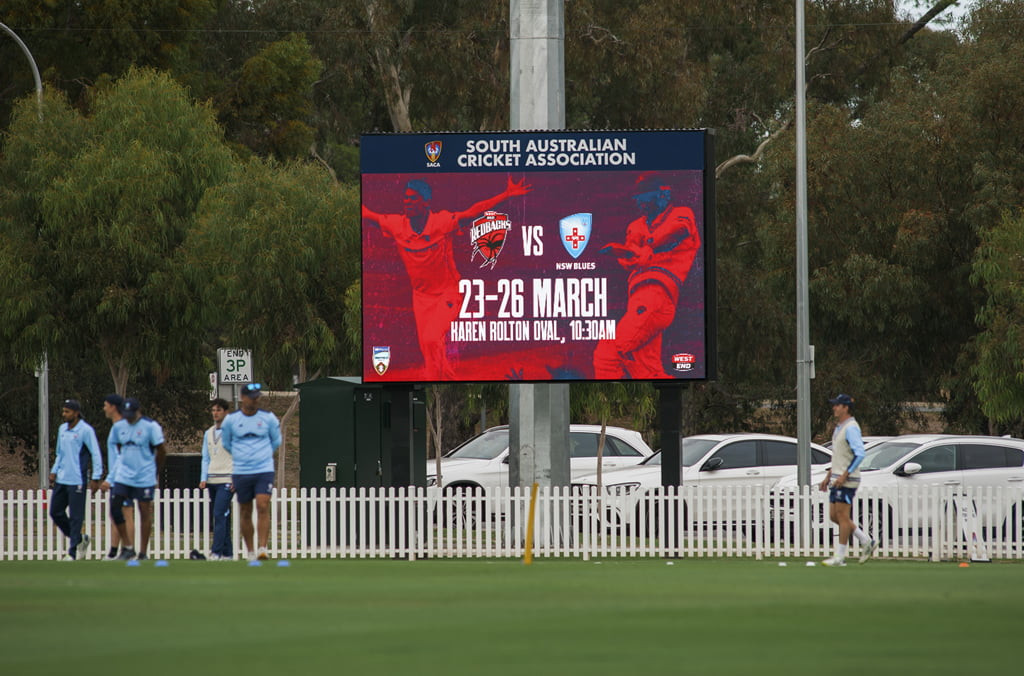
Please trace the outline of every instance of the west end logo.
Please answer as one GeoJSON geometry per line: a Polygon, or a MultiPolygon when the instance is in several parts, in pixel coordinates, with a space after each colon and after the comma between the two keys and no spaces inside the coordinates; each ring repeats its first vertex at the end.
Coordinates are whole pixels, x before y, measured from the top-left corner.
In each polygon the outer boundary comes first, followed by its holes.
{"type": "Polygon", "coordinates": [[[438,160],[440,158],[442,150],[442,141],[430,141],[424,145],[424,151],[428,160],[427,167],[431,167],[435,168],[440,167],[438,160]]]}
{"type": "Polygon", "coordinates": [[[470,237],[472,244],[471,262],[479,253],[483,259],[481,267],[490,266],[493,270],[498,255],[501,251],[507,238],[507,234],[511,229],[511,222],[508,214],[504,214],[493,211],[486,211],[484,215],[474,220],[470,229],[470,237]]]}
{"type": "Polygon", "coordinates": [[[592,213],[577,213],[559,220],[559,238],[567,252],[575,259],[581,255],[589,242],[592,229],[592,213]]]}

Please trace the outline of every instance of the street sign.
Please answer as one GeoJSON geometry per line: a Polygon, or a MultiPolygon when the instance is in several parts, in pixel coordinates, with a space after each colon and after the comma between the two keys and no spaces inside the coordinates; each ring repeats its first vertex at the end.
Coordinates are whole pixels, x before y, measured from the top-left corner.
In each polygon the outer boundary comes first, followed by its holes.
{"type": "Polygon", "coordinates": [[[218,375],[220,384],[245,384],[253,382],[251,350],[247,349],[221,348],[218,352],[218,375]]]}

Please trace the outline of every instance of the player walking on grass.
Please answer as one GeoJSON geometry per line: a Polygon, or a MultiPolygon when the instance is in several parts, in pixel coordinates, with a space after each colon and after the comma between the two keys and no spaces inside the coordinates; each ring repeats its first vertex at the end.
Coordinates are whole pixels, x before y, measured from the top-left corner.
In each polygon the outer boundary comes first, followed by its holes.
{"type": "Polygon", "coordinates": [[[63,403],[62,412],[63,422],[58,430],[56,457],[49,479],[54,488],[50,501],[50,515],[58,529],[69,539],[69,546],[65,561],[74,561],[84,555],[90,544],[89,536],[82,532],[86,506],[87,490],[96,488],[103,472],[103,461],[94,429],[81,418],[81,406],[77,400],[69,399],[63,403]],[[92,481],[88,481],[88,462],[91,456],[92,481]]]}
{"type": "MultiPolygon", "coordinates": [[[[103,404],[103,411],[106,418],[111,421],[112,425],[122,419],[121,410],[125,398],[115,393],[105,396],[103,404]]],[[[111,536],[109,552],[105,558],[109,561],[117,560],[121,544],[119,531],[111,515],[110,519],[111,527],[111,536]]],[[[109,477],[115,465],[120,452],[108,433],[107,444],[107,463],[108,481],[102,485],[107,486],[113,483],[113,479],[109,477]]],[[[127,499],[122,501],[122,514],[125,520],[125,527],[128,532],[134,533],[135,528],[134,511],[134,505],[131,500],[127,499]]]]}
{"type": "Polygon", "coordinates": [[[232,482],[239,505],[239,520],[241,533],[245,543],[249,560],[264,560],[268,558],[267,548],[270,530],[270,507],[271,495],[274,484],[274,454],[281,443],[280,423],[273,413],[259,408],[258,401],[263,389],[259,383],[250,383],[241,389],[240,408],[226,417],[222,425],[221,443],[226,451],[231,454],[233,465],[232,482]],[[253,504],[255,500],[258,522],[258,549],[254,547],[253,504]]]}
{"type": "Polygon", "coordinates": [[[113,425],[107,445],[113,444],[119,453],[104,485],[104,489],[110,488],[110,514],[119,533],[122,547],[117,560],[146,559],[153,518],[153,499],[158,480],[159,469],[162,465],[165,457],[164,435],[161,427],[156,421],[140,415],[141,404],[136,398],[127,398],[120,409],[122,419],[113,425]],[[134,533],[128,531],[123,511],[126,500],[134,500],[138,505],[141,528],[141,539],[137,555],[133,546],[134,533]]]}
{"type": "Polygon", "coordinates": [[[851,537],[856,537],[861,547],[860,563],[865,563],[877,548],[877,542],[865,533],[852,519],[852,502],[860,482],[859,467],[865,456],[864,445],[859,425],[853,416],[854,399],[847,394],[840,394],[829,400],[837,423],[832,438],[832,466],[818,487],[822,491],[829,490],[830,520],[839,526],[839,543],[833,556],[821,562],[826,566],[844,566],[851,537]]]}

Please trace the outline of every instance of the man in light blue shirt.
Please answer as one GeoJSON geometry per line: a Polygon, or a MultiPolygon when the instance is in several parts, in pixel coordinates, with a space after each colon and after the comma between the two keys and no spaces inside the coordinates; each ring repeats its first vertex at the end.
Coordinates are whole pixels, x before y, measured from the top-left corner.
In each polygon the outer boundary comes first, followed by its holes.
{"type": "Polygon", "coordinates": [[[122,419],[112,426],[107,446],[112,445],[119,451],[104,486],[111,488],[110,512],[121,539],[121,550],[117,560],[146,559],[153,517],[153,499],[158,480],[158,473],[165,457],[164,436],[161,426],[152,419],[140,416],[140,402],[134,398],[127,398],[121,408],[122,419]],[[133,546],[134,533],[128,532],[122,507],[127,499],[137,501],[141,526],[141,539],[137,556],[133,546]]]}
{"type": "Polygon", "coordinates": [[[49,479],[54,488],[50,501],[50,515],[58,529],[70,540],[68,552],[64,560],[73,561],[84,555],[90,546],[89,535],[81,533],[85,515],[87,488],[95,490],[103,471],[102,457],[94,429],[81,418],[81,405],[77,400],[69,399],[63,403],[62,412],[63,422],[58,430],[56,456],[49,479]],[[92,480],[88,481],[87,464],[91,456],[92,480]]]}
{"type": "Polygon", "coordinates": [[[859,563],[865,563],[876,549],[877,543],[862,530],[852,519],[852,506],[861,476],[859,467],[865,456],[865,449],[859,424],[853,416],[854,399],[847,394],[840,394],[829,400],[836,423],[832,439],[832,465],[819,486],[820,491],[829,490],[830,519],[839,526],[839,541],[835,554],[822,562],[826,566],[844,566],[851,538],[856,538],[861,545],[859,563]]]}
{"type": "Polygon", "coordinates": [[[241,533],[246,544],[249,561],[268,559],[267,547],[270,529],[270,503],[274,480],[274,454],[281,443],[280,423],[273,413],[259,408],[258,402],[263,387],[258,383],[249,383],[242,388],[239,409],[226,417],[222,425],[222,435],[221,442],[225,450],[232,455],[233,467],[232,482],[239,505],[239,520],[241,533]],[[254,527],[252,517],[254,499],[256,503],[259,530],[258,537],[258,551],[253,546],[254,527]]]}

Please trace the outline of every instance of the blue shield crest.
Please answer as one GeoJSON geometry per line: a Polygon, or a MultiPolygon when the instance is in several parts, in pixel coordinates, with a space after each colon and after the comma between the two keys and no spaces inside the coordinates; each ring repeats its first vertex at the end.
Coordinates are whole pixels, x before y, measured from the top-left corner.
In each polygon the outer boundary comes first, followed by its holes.
{"type": "Polygon", "coordinates": [[[590,240],[592,228],[592,213],[577,213],[559,220],[559,234],[560,240],[568,253],[575,259],[582,254],[590,240]]]}

